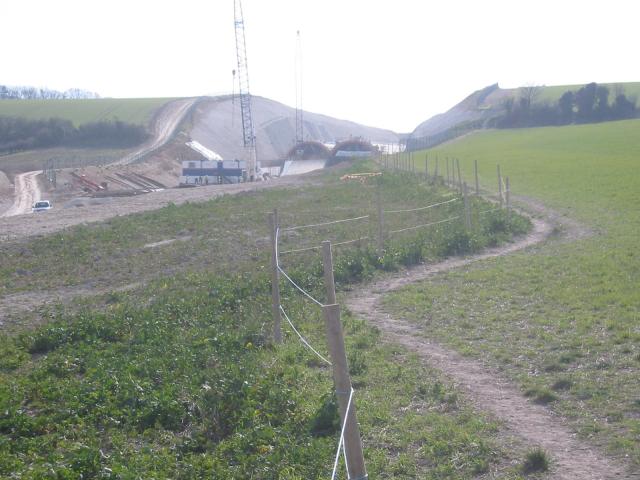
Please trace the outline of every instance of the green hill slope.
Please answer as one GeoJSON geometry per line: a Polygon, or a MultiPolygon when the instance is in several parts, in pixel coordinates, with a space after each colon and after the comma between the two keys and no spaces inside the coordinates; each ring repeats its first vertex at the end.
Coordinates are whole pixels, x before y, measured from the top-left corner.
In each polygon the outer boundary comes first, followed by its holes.
{"type": "Polygon", "coordinates": [[[0,116],[10,116],[31,119],[45,119],[53,117],[67,119],[71,121],[77,126],[94,121],[118,119],[125,122],[141,125],[147,125],[157,109],[173,99],[169,98],[154,98],[120,99],[104,98],[106,99],[67,99],[45,100],[0,100],[0,116]]]}
{"type": "MultiPolygon", "coordinates": [[[[521,89],[517,88],[504,89],[495,84],[473,93],[447,111],[432,117],[418,125],[412,133],[412,137],[416,138],[440,136],[445,140],[487,125],[492,119],[505,114],[504,102],[508,99],[518,99],[521,93],[521,89]],[[452,130],[458,130],[457,134],[452,130]]],[[[585,85],[562,85],[558,86],[539,86],[539,93],[535,94],[534,103],[539,104],[544,103],[555,104],[564,93],[569,90],[575,92],[585,85]]],[[[608,87],[610,92],[609,102],[613,102],[616,92],[620,91],[633,100],[640,99],[640,82],[628,82],[620,83],[598,84],[608,87]]]]}
{"type": "Polygon", "coordinates": [[[640,405],[637,388],[640,371],[640,330],[638,323],[640,308],[640,258],[637,247],[640,228],[640,175],[640,119],[588,125],[478,132],[429,152],[430,158],[443,157],[459,157],[465,179],[473,185],[474,160],[478,160],[481,186],[496,192],[496,163],[510,179],[514,195],[523,195],[555,209],[562,226],[552,238],[534,249],[476,265],[468,270],[443,275],[393,296],[392,304],[422,324],[425,333],[499,368],[521,385],[523,392],[539,403],[543,402],[571,421],[578,433],[640,465],[640,405]],[[448,308],[452,297],[455,301],[455,312],[448,308]],[[581,222],[578,227],[565,217],[581,222]]]}

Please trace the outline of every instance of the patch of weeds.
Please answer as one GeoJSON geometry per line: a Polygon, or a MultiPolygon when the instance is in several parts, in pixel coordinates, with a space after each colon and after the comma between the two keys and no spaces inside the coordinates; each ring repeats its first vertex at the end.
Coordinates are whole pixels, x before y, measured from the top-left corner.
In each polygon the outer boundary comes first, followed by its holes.
{"type": "Polygon", "coordinates": [[[573,383],[571,380],[567,379],[560,379],[556,381],[555,381],[551,387],[552,390],[557,391],[564,391],[568,390],[572,387],[573,383]]]}
{"type": "Polygon", "coordinates": [[[553,392],[545,388],[533,387],[534,388],[527,389],[524,394],[526,397],[531,398],[534,403],[542,405],[546,405],[557,400],[558,398],[553,392]]]}
{"type": "Polygon", "coordinates": [[[524,474],[529,474],[548,471],[550,462],[547,454],[542,448],[538,447],[526,453],[524,461],[521,468],[524,474]]]}
{"type": "Polygon", "coordinates": [[[563,371],[567,368],[558,362],[551,362],[549,363],[548,363],[543,366],[543,370],[546,372],[559,372],[563,371]]]}
{"type": "Polygon", "coordinates": [[[361,375],[367,372],[367,368],[366,357],[361,353],[362,351],[358,349],[353,349],[348,352],[349,373],[354,376],[361,375]]]}
{"type": "Polygon", "coordinates": [[[25,361],[29,358],[29,355],[9,337],[2,335],[0,338],[0,371],[12,371],[18,368],[25,361]]]}
{"type": "Polygon", "coordinates": [[[310,431],[313,436],[322,437],[333,435],[340,431],[340,421],[337,400],[333,393],[327,393],[322,396],[321,401],[321,406],[312,418],[310,425],[310,431]]]}

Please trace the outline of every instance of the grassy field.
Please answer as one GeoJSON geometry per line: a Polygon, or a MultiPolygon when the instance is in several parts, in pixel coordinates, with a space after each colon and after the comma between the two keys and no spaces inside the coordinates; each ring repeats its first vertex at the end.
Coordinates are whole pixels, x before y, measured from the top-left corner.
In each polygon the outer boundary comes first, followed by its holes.
{"type": "MultiPolygon", "coordinates": [[[[10,335],[0,335],[0,477],[12,474],[25,478],[213,478],[297,479],[329,476],[339,432],[330,371],[304,348],[286,327],[286,343],[279,348],[269,344],[270,323],[266,210],[278,206],[283,227],[351,216],[371,208],[377,187],[341,182],[336,172],[317,177],[314,187],[267,191],[115,219],[107,224],[82,226],[28,243],[3,246],[1,283],[7,286],[4,293],[87,282],[102,269],[113,273],[112,284],[155,276],[155,280],[134,291],[109,294],[67,307],[50,308],[39,312],[47,322],[38,327],[20,326],[10,335]],[[181,241],[150,248],[145,244],[180,236],[181,241]]],[[[411,354],[381,341],[380,332],[346,313],[344,319],[350,368],[354,383],[369,472],[372,478],[464,478],[484,474],[506,479],[519,479],[527,445],[504,444],[499,425],[471,410],[441,375],[422,366],[411,354]]],[[[525,231],[529,225],[520,219],[505,223],[504,213],[497,212],[466,233],[458,222],[392,239],[381,258],[368,246],[336,247],[335,266],[337,284],[343,289],[384,270],[393,270],[424,259],[471,251],[508,239],[512,231],[525,231]]],[[[315,245],[322,239],[344,240],[370,233],[371,224],[338,224],[315,231],[282,232],[282,264],[299,283],[322,299],[318,253],[284,254],[287,249],[315,245]]],[[[397,175],[385,175],[380,189],[387,208],[419,206],[452,198],[452,192],[397,175]]],[[[283,284],[283,305],[310,342],[326,353],[320,311],[283,284]]],[[[428,211],[428,221],[460,213],[459,201],[438,212],[428,211]]],[[[352,170],[372,169],[372,165],[360,162],[352,170]]],[[[405,226],[419,219],[403,219],[405,226]]],[[[478,201],[473,208],[487,208],[478,201]]]]}
{"type": "Polygon", "coordinates": [[[157,108],[174,99],[166,98],[114,99],[109,98],[103,99],[82,99],[36,100],[0,100],[0,116],[10,116],[31,119],[37,119],[60,118],[70,120],[77,126],[91,122],[117,119],[125,122],[147,126],[157,108]]]}
{"type": "Polygon", "coordinates": [[[592,232],[590,236],[576,240],[557,235],[536,248],[445,274],[388,297],[388,307],[420,323],[428,335],[499,368],[521,385],[523,393],[567,417],[581,435],[603,445],[616,454],[629,456],[635,464],[640,464],[640,399],[637,394],[640,371],[640,258],[637,247],[640,228],[640,175],[640,120],[591,125],[480,132],[430,152],[431,157],[459,157],[466,178],[472,182],[473,160],[478,160],[482,185],[496,192],[496,164],[500,163],[503,174],[511,177],[513,193],[540,200],[562,214],[577,220],[592,232]]]}

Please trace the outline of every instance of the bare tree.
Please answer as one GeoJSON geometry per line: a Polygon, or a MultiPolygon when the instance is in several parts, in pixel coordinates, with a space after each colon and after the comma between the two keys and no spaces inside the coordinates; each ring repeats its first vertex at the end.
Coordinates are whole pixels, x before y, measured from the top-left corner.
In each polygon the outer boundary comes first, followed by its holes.
{"type": "Polygon", "coordinates": [[[531,84],[529,84],[519,88],[519,96],[520,104],[523,109],[528,110],[531,106],[539,97],[542,92],[542,87],[531,84]]]}

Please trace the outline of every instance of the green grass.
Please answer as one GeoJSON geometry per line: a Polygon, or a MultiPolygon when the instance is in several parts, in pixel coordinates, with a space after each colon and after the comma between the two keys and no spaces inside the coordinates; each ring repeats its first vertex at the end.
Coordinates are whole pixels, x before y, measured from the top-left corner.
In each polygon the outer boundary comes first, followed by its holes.
{"type": "Polygon", "coordinates": [[[0,116],[7,116],[36,119],[60,118],[70,120],[77,126],[91,122],[117,119],[125,122],[147,126],[155,111],[164,104],[172,100],[172,98],[154,98],[120,99],[104,98],[106,99],[70,99],[48,100],[0,100],[0,116]]]}
{"type": "MultiPolygon", "coordinates": [[[[95,286],[110,284],[120,285],[146,278],[153,278],[185,270],[222,272],[241,261],[255,261],[261,258],[269,241],[266,214],[274,208],[281,207],[280,218],[283,227],[370,214],[372,219],[311,230],[311,237],[304,231],[282,232],[280,246],[283,251],[317,245],[326,238],[336,242],[366,237],[374,240],[377,228],[374,221],[376,186],[339,182],[336,177],[329,177],[329,181],[320,186],[298,189],[273,189],[265,192],[228,196],[210,202],[167,207],[158,211],[111,219],[98,225],[78,227],[46,237],[0,245],[3,262],[0,266],[0,295],[35,289],[52,289],[91,282],[95,286]],[[177,240],[172,243],[154,248],[146,246],[162,240],[177,240]]],[[[389,238],[388,252],[380,259],[387,269],[417,261],[439,258],[461,251],[477,250],[509,239],[509,229],[520,231],[529,227],[515,218],[511,225],[506,225],[503,212],[489,214],[469,233],[465,232],[461,220],[436,228],[396,235],[389,238]],[[407,248],[407,240],[416,240],[415,247],[407,248]]],[[[387,209],[414,207],[456,198],[452,192],[439,188],[432,189],[415,180],[390,175],[383,183],[382,198],[387,209]]],[[[386,231],[462,215],[462,202],[458,201],[433,210],[386,217],[386,231]]],[[[305,256],[293,254],[283,261],[305,261],[305,256]]],[[[477,210],[485,208],[481,202],[471,206],[477,210]]],[[[352,265],[353,269],[370,267],[352,265]]]]}
{"type": "MultiPolygon", "coordinates": [[[[104,267],[114,271],[114,281],[136,279],[144,272],[138,262],[153,270],[156,263],[167,269],[160,277],[136,291],[112,294],[77,305],[44,310],[45,324],[0,337],[0,476],[17,475],[23,478],[218,478],[294,479],[329,476],[338,436],[330,370],[308,352],[286,326],[284,346],[270,346],[269,259],[263,213],[252,209],[280,206],[283,226],[349,215],[343,208],[358,209],[370,204],[374,187],[339,182],[337,173],[323,177],[323,185],[301,189],[263,192],[196,205],[172,206],[156,212],[115,219],[110,224],[71,228],[63,234],[40,238],[42,267],[30,264],[35,243],[16,251],[11,264],[32,268],[33,286],[53,284],[36,268],[54,269],[50,276],[89,279],[81,273],[65,273],[73,264],[73,256],[87,268],[101,261],[90,257],[114,255],[119,261],[104,267]],[[142,243],[186,231],[194,238],[175,249],[169,244],[147,258],[140,251],[142,243]],[[63,266],[55,270],[56,256],[63,266]]],[[[521,479],[516,460],[523,457],[527,445],[503,445],[498,425],[473,411],[440,375],[400,348],[382,342],[381,333],[347,312],[343,316],[347,348],[369,472],[372,478],[467,478],[489,472],[495,478],[521,479]]],[[[459,234],[459,226],[451,225],[434,236],[401,236],[386,247],[391,257],[385,262],[366,247],[335,250],[337,283],[344,288],[375,273],[419,260],[401,248],[419,242],[421,254],[439,256],[449,240],[459,234]]],[[[387,174],[381,188],[388,206],[425,204],[450,194],[445,190],[424,185],[414,179],[387,174]]],[[[325,353],[323,324],[319,310],[283,283],[282,303],[312,344],[325,353]]],[[[323,294],[317,253],[285,258],[283,264],[296,280],[318,296],[323,294]]],[[[345,239],[361,233],[357,228],[339,225],[312,235],[283,236],[282,247],[313,244],[324,238],[345,239]]],[[[504,233],[477,228],[479,242],[505,241],[504,233]]],[[[353,169],[371,168],[371,164],[358,163],[353,169]]]]}
{"type": "Polygon", "coordinates": [[[640,163],[640,120],[591,125],[481,132],[430,152],[430,157],[459,157],[466,180],[472,181],[474,159],[478,160],[482,185],[496,191],[496,163],[501,165],[503,175],[510,175],[513,193],[542,201],[562,214],[579,221],[592,232],[592,236],[574,241],[558,236],[528,251],[481,263],[462,270],[440,275],[428,281],[389,296],[388,307],[423,325],[428,335],[500,368],[537,402],[544,403],[567,417],[581,434],[621,455],[628,455],[636,464],[640,463],[640,407],[637,387],[640,374],[640,290],[640,258],[637,249],[640,226],[640,178],[637,174],[640,163]]]}

